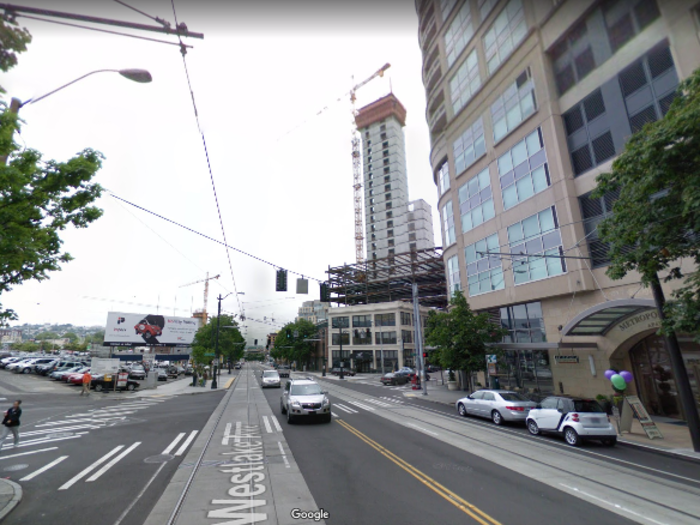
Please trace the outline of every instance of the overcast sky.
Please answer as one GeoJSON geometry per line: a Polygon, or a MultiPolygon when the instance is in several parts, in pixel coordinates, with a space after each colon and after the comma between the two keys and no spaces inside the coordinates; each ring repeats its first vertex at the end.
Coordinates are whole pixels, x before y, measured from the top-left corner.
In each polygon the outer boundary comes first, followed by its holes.
{"type": "MultiPolygon", "coordinates": [[[[358,90],[358,108],[393,90],[408,111],[405,133],[410,197],[436,204],[436,191],[431,174],[417,23],[413,2],[326,1],[310,2],[209,2],[176,0],[177,18],[205,39],[188,38],[186,61],[207,146],[229,244],[289,270],[324,280],[326,268],[354,262],[354,224],[350,135],[352,122],[349,99],[336,102],[353,85],[389,62],[388,74],[358,90]]],[[[95,180],[116,195],[216,239],[222,238],[207,164],[178,47],[20,18],[34,40],[2,82],[9,96],[23,100],[40,95],[95,69],[145,68],[154,76],[151,84],[137,84],[112,73],[96,74],[46,99],[23,107],[20,113],[25,122],[19,142],[42,152],[47,159],[66,160],[88,146],[102,152],[107,157],[95,180]]],[[[224,247],[111,198],[107,192],[98,203],[105,215],[87,229],[63,232],[64,247],[75,259],[45,282],[27,282],[1,298],[3,307],[17,310],[20,323],[70,323],[78,325],[104,325],[108,311],[187,315],[203,306],[203,284],[180,288],[209,274],[222,276],[210,288],[208,312],[216,313],[216,296],[236,290],[249,318],[274,318],[278,325],[293,320],[302,301],[319,298],[318,284],[311,280],[308,296],[294,294],[296,276],[290,274],[290,293],[275,293],[275,268],[232,251],[233,281],[224,247]]],[[[20,0],[17,4],[150,24],[155,22],[110,0],[73,1],[20,0]]],[[[173,23],[170,0],[126,0],[132,6],[173,23]]],[[[248,320],[247,340],[261,339],[276,328],[248,320]]],[[[234,295],[223,301],[223,311],[240,312],[234,295]]],[[[177,42],[167,35],[130,31],[141,36],[177,42]]],[[[438,213],[433,209],[436,241],[440,239],[438,213]]]]}

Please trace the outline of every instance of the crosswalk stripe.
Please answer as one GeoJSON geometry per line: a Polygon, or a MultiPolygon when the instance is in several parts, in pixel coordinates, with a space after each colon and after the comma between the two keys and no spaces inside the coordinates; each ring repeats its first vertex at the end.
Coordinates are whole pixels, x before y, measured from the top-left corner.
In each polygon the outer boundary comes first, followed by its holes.
{"type": "MultiPolygon", "coordinates": [[[[16,446],[21,447],[33,446],[38,444],[42,444],[60,441],[80,438],[83,435],[88,433],[86,432],[81,432],[71,436],[53,438],[53,439],[47,437],[39,438],[21,442],[16,446]]],[[[12,448],[13,444],[3,445],[2,450],[6,450],[12,448]]]]}
{"type": "Polygon", "coordinates": [[[364,399],[364,401],[375,404],[376,405],[384,407],[388,407],[391,406],[391,405],[385,402],[380,401],[372,399],[364,399]]]}
{"type": "Polygon", "coordinates": [[[271,415],[270,418],[273,424],[278,432],[282,432],[282,428],[279,423],[276,417],[277,416],[271,415]]]}
{"type": "Polygon", "coordinates": [[[369,411],[375,411],[375,408],[365,405],[362,404],[362,403],[351,401],[347,401],[351,404],[360,408],[362,408],[369,411]]]}
{"type": "Polygon", "coordinates": [[[332,412],[331,411],[332,416],[337,418],[339,417],[336,413],[332,412]]]}
{"type": "Polygon", "coordinates": [[[58,490],[67,490],[77,482],[93,470],[106,461],[115,454],[119,452],[124,446],[123,445],[119,445],[89,466],[58,488],[58,490]]]}
{"type": "Polygon", "coordinates": [[[357,413],[359,412],[355,410],[342,404],[336,403],[335,406],[348,413],[357,413]]]}
{"type": "Polygon", "coordinates": [[[86,482],[92,482],[96,480],[118,462],[126,456],[137,447],[142,443],[140,442],[136,442],[130,447],[114,458],[105,465],[91,476],[90,478],[86,479],[86,482]]]}
{"type": "Polygon", "coordinates": [[[173,442],[170,443],[166,449],[164,449],[162,453],[163,455],[168,454],[171,452],[178,443],[186,434],[185,432],[182,432],[175,438],[173,442]]]}
{"type": "Polygon", "coordinates": [[[59,448],[57,447],[49,447],[49,448],[19,453],[11,455],[5,456],[0,456],[0,461],[17,457],[36,454],[39,453],[49,451],[56,450],[59,448]]]}
{"type": "Polygon", "coordinates": [[[102,428],[95,425],[78,425],[74,426],[62,427],[58,429],[55,428],[51,429],[33,430],[35,431],[22,432],[22,437],[43,435],[50,434],[54,434],[58,432],[68,432],[80,430],[89,429],[102,428]]]}
{"type": "Polygon", "coordinates": [[[231,437],[230,431],[231,431],[232,424],[231,423],[227,423],[225,428],[224,433],[222,440],[222,445],[227,446],[228,442],[231,437]]]}
{"type": "Polygon", "coordinates": [[[19,481],[29,481],[60,463],[70,456],[61,456],[43,467],[20,479],[19,481]]]}
{"type": "Polygon", "coordinates": [[[273,432],[269,421],[267,416],[262,416],[263,422],[267,433],[271,433],[273,432]]]}
{"type": "Polygon", "coordinates": [[[194,439],[198,432],[197,430],[193,431],[192,431],[188,437],[182,445],[174,455],[176,456],[180,456],[185,452],[187,448],[194,439]]]}

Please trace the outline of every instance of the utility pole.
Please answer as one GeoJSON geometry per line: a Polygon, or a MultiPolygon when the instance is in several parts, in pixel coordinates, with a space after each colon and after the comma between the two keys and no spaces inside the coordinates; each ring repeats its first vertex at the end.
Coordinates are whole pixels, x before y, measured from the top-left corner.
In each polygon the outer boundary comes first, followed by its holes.
{"type": "Polygon", "coordinates": [[[415,335],[416,339],[415,346],[417,353],[417,364],[419,365],[423,391],[423,395],[428,395],[427,390],[427,384],[424,364],[423,359],[422,328],[418,297],[418,286],[415,280],[412,284],[412,294],[414,315],[415,331],[415,335]]]}
{"type": "Polygon", "coordinates": [[[221,303],[223,299],[220,293],[217,299],[218,299],[218,303],[217,326],[216,333],[215,356],[215,363],[213,369],[213,375],[211,389],[218,389],[217,376],[219,358],[219,335],[220,327],[221,307],[221,303]]]}

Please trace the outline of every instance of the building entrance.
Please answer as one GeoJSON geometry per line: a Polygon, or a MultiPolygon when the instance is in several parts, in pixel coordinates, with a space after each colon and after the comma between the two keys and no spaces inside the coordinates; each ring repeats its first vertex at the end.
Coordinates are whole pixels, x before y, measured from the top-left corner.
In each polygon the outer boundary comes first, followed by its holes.
{"type": "MultiPolygon", "coordinates": [[[[674,418],[685,419],[678,396],[677,386],[672,369],[668,353],[663,337],[656,335],[652,335],[639,342],[630,349],[630,359],[632,363],[637,390],[642,400],[651,414],[674,418]]],[[[700,407],[700,346],[689,338],[678,337],[684,360],[696,402],[700,407]]]]}

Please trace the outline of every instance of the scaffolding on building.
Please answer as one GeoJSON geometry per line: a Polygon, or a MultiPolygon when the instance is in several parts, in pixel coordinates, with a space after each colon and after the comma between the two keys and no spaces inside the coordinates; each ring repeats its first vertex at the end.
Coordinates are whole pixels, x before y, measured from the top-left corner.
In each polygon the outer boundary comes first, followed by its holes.
{"type": "Polygon", "coordinates": [[[353,305],[412,300],[412,284],[417,282],[419,303],[423,306],[437,308],[445,308],[449,301],[447,290],[446,273],[441,248],[433,248],[392,255],[386,258],[369,260],[362,263],[329,268],[327,272],[331,302],[339,305],[353,305]]]}

